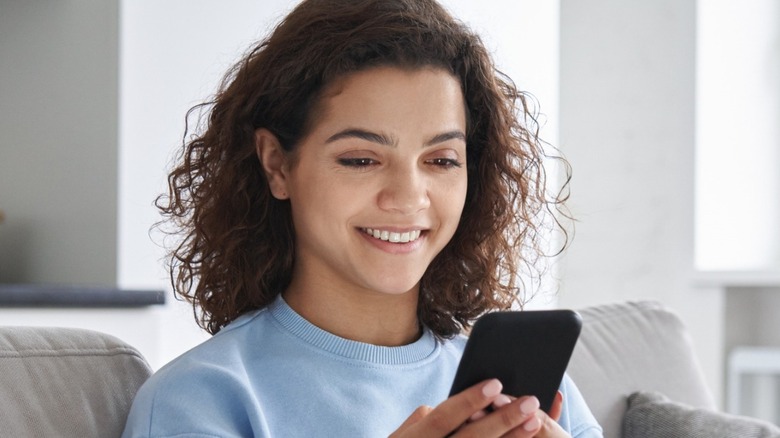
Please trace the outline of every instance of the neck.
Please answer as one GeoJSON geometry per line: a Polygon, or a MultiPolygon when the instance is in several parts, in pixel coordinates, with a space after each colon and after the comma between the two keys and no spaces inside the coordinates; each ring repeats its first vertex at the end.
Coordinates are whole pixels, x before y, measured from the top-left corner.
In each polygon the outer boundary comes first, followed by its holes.
{"type": "Polygon", "coordinates": [[[421,330],[417,315],[418,286],[404,294],[384,294],[370,291],[342,289],[338,290],[307,287],[294,281],[283,294],[284,298],[288,305],[303,317],[316,326],[340,337],[356,341],[383,346],[397,346],[410,344],[420,338],[421,330]]]}

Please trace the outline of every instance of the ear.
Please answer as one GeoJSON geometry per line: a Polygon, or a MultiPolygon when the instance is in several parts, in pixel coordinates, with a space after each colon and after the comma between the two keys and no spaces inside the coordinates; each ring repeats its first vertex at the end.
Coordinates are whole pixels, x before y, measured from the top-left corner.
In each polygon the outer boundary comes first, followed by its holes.
{"type": "Polygon", "coordinates": [[[287,160],[287,156],[278,139],[275,135],[265,128],[260,128],[255,131],[255,143],[256,153],[267,178],[272,195],[279,200],[289,199],[287,187],[287,175],[288,171],[287,160]]]}

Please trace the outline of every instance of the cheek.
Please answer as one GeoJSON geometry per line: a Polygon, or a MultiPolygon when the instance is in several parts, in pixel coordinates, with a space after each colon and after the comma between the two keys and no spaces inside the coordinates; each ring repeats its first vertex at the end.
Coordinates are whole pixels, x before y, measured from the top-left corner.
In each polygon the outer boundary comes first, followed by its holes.
{"type": "Polygon", "coordinates": [[[350,185],[336,182],[333,178],[312,178],[307,181],[303,181],[299,183],[291,200],[294,210],[294,220],[299,222],[306,221],[309,227],[314,227],[318,229],[331,229],[342,224],[359,209],[361,203],[365,200],[361,190],[357,190],[354,184],[350,185]]]}
{"type": "Polygon", "coordinates": [[[452,191],[450,195],[453,200],[453,204],[456,205],[459,210],[462,210],[465,204],[468,188],[468,174],[464,172],[451,186],[452,187],[452,191]]]}
{"type": "Polygon", "coordinates": [[[353,210],[363,202],[365,197],[365,186],[361,186],[354,184],[349,184],[338,181],[334,178],[326,178],[315,181],[310,181],[304,189],[309,191],[306,195],[306,201],[311,205],[316,205],[317,209],[326,211],[337,214],[346,214],[353,210]]]}
{"type": "Polygon", "coordinates": [[[457,226],[462,214],[465,203],[467,190],[467,181],[465,177],[450,182],[442,187],[438,197],[438,205],[442,212],[453,227],[457,226]]]}

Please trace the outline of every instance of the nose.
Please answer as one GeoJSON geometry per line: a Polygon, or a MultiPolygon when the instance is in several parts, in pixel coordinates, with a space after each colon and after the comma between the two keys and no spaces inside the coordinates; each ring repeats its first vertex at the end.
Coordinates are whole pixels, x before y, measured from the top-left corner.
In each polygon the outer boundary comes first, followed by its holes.
{"type": "Polygon", "coordinates": [[[412,169],[398,169],[393,172],[388,172],[378,196],[378,204],[381,209],[406,215],[416,213],[429,207],[430,201],[428,194],[428,185],[424,177],[418,170],[412,169]]]}

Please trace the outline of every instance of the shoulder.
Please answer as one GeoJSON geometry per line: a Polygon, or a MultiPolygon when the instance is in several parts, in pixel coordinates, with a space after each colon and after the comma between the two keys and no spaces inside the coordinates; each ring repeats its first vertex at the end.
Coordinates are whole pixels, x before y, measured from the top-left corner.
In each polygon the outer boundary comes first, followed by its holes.
{"type": "Polygon", "coordinates": [[[192,372],[213,372],[218,369],[226,372],[234,368],[242,366],[248,356],[258,353],[258,346],[261,342],[246,342],[252,338],[256,339],[268,334],[268,330],[273,330],[273,325],[265,308],[241,316],[224,328],[220,332],[173,360],[158,370],[150,379],[151,384],[156,382],[163,383],[170,380],[177,381],[181,378],[189,378],[192,372]]]}
{"type": "Polygon", "coordinates": [[[217,430],[217,436],[224,436],[230,430],[237,436],[242,436],[241,424],[247,421],[247,400],[252,398],[251,387],[246,369],[246,365],[252,355],[261,354],[251,348],[254,344],[245,339],[266,329],[263,310],[241,317],[216,335],[170,362],[159,370],[144,383],[136,395],[128,419],[124,437],[145,437],[195,433],[199,436],[207,436],[217,430]]]}

